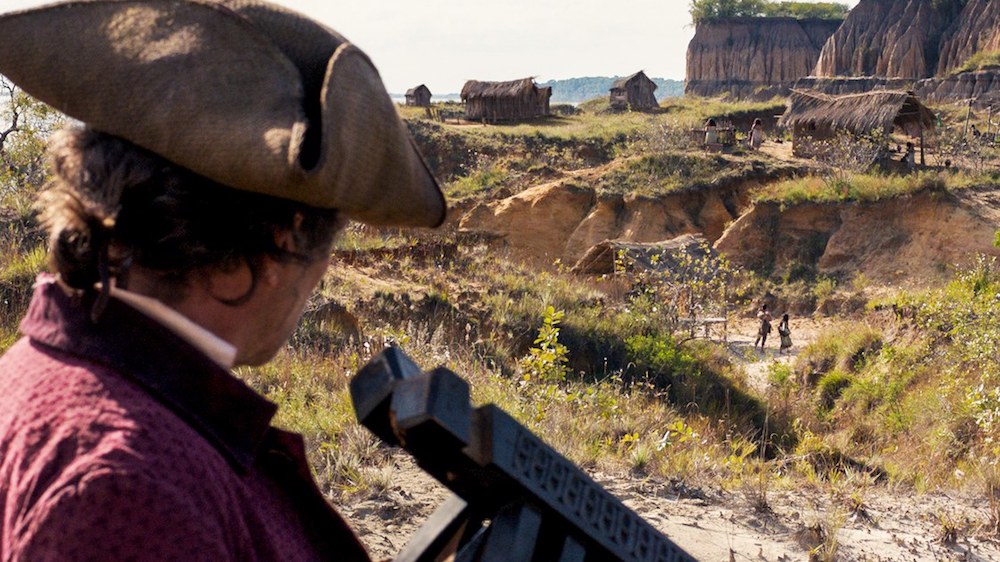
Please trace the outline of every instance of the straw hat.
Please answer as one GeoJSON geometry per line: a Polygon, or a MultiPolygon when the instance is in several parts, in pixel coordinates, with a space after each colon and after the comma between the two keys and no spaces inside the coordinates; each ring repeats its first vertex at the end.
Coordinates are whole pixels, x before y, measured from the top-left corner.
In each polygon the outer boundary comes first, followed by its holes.
{"type": "Polygon", "coordinates": [[[295,12],[257,0],[90,0],[63,3],[0,15],[0,71],[33,96],[100,131],[120,136],[210,179],[229,186],[322,207],[339,209],[350,217],[371,224],[437,226],[446,214],[443,196],[389,98],[375,67],[364,53],[335,32],[295,12]]]}

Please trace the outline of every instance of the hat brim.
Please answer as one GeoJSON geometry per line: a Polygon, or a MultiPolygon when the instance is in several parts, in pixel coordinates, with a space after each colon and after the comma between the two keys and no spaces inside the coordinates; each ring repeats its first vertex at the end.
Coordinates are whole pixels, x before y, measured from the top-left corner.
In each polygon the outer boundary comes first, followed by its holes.
{"type": "Polygon", "coordinates": [[[0,71],[33,96],[96,129],[119,136],[210,179],[232,187],[339,210],[355,220],[382,225],[438,226],[444,219],[445,203],[439,188],[392,104],[373,65],[363,53],[334,33],[293,12],[261,2],[235,2],[232,10],[224,3],[201,0],[92,0],[52,5],[0,16],[0,71]],[[299,55],[281,47],[294,43],[294,38],[280,36],[305,25],[324,41],[323,49],[335,47],[323,74],[309,77],[311,61],[292,60],[299,55]],[[322,81],[320,92],[307,91],[303,81],[322,81]],[[310,115],[306,105],[320,106],[321,116],[310,115]]]}

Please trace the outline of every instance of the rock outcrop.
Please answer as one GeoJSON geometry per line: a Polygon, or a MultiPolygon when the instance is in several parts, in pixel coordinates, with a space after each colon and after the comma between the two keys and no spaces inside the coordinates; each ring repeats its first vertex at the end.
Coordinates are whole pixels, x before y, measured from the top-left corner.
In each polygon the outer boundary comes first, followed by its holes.
{"type": "Polygon", "coordinates": [[[794,85],[795,89],[813,90],[832,95],[841,95],[861,93],[882,89],[887,90],[913,90],[917,81],[910,79],[889,79],[874,76],[856,77],[829,77],[807,76],[796,81],[794,85]]]}
{"type": "Polygon", "coordinates": [[[933,190],[871,202],[782,204],[765,202],[752,204],[748,195],[759,185],[754,179],[738,184],[684,190],[655,198],[598,194],[591,188],[560,181],[540,185],[503,200],[481,203],[469,211],[460,221],[460,231],[484,234],[505,244],[516,256],[531,264],[546,268],[556,261],[588,271],[592,265],[580,263],[595,247],[627,243],[661,243],[684,236],[702,237],[736,265],[781,278],[793,279],[821,274],[848,280],[860,273],[875,283],[924,287],[949,280],[954,265],[963,265],[979,254],[1000,255],[993,242],[1000,219],[1000,190],[994,187],[968,188],[952,192],[933,190]]]}
{"type": "Polygon", "coordinates": [[[709,95],[724,93],[743,98],[758,98],[787,93],[790,87],[815,89],[831,94],[845,94],[880,88],[916,90],[917,95],[936,102],[978,99],[981,105],[993,104],[1000,99],[993,85],[1000,85],[1000,68],[982,68],[958,74],[957,70],[978,53],[1000,52],[1000,0],[861,0],[841,24],[811,20],[798,21],[781,18],[737,18],[700,24],[688,48],[686,93],[709,95]],[[805,68],[807,61],[815,61],[814,65],[805,68]]]}
{"type": "Polygon", "coordinates": [[[785,94],[796,79],[811,74],[823,45],[840,25],[841,20],[799,20],[791,18],[729,18],[698,24],[695,35],[688,47],[685,93],[708,96],[726,93],[740,98],[769,97],[778,94],[785,94]]]}
{"type": "Polygon", "coordinates": [[[1000,3],[995,0],[970,0],[963,9],[960,15],[945,35],[940,47],[937,75],[944,76],[961,67],[970,57],[980,52],[993,52],[1000,51],[1000,3]]]}
{"type": "Polygon", "coordinates": [[[715,245],[715,249],[740,266],[771,273],[777,277],[795,278],[802,275],[819,274],[848,279],[860,273],[877,283],[921,285],[932,284],[948,280],[951,267],[970,261],[979,253],[998,255],[1000,251],[992,245],[1000,208],[1000,194],[992,189],[969,189],[955,193],[927,192],[869,203],[818,203],[797,205],[785,208],[775,203],[759,204],[731,225],[715,245]]]}
{"type": "Polygon", "coordinates": [[[960,73],[946,77],[921,80],[916,86],[916,94],[922,99],[932,102],[941,102],[975,100],[976,107],[984,107],[988,105],[995,105],[1000,98],[1000,69],[960,73]]]}
{"type": "Polygon", "coordinates": [[[918,79],[932,77],[937,67],[939,46],[943,35],[958,17],[959,3],[947,0],[862,0],[850,12],[840,28],[828,39],[821,52],[815,70],[816,76],[877,76],[891,78],[918,79]]]}
{"type": "Polygon", "coordinates": [[[607,240],[618,240],[632,242],[657,242],[688,234],[704,235],[709,241],[714,241],[748,204],[746,192],[759,184],[751,182],[736,186],[721,186],[710,189],[690,189],[665,195],[657,198],[637,196],[599,195],[592,189],[558,181],[531,188],[506,199],[480,204],[468,212],[459,223],[459,231],[480,233],[503,240],[506,245],[527,261],[540,265],[552,264],[556,260],[572,266],[593,246],[607,240]]]}
{"type": "Polygon", "coordinates": [[[794,85],[794,89],[805,89],[817,91],[832,95],[841,95],[859,93],[882,89],[914,91],[918,98],[924,101],[933,103],[966,101],[972,99],[977,107],[995,106],[1000,99],[1000,69],[958,73],[943,77],[918,80],[906,79],[889,79],[878,77],[822,77],[810,76],[799,79],[794,85]]]}

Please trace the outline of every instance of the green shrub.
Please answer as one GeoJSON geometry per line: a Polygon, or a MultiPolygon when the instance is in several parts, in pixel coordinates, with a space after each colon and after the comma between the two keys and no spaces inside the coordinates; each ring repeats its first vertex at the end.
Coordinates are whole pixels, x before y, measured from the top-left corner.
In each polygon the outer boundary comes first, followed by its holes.
{"type": "Polygon", "coordinates": [[[951,74],[958,74],[964,72],[970,72],[990,68],[1000,67],[1000,51],[980,51],[975,53],[963,62],[964,63],[951,71],[951,74]]]}
{"type": "Polygon", "coordinates": [[[827,373],[821,377],[817,386],[817,407],[822,410],[830,410],[841,395],[853,382],[853,377],[849,374],[839,370],[834,370],[827,373]]]}
{"type": "Polygon", "coordinates": [[[521,360],[522,380],[536,380],[546,382],[559,382],[565,380],[567,372],[568,351],[567,347],[559,342],[559,324],[564,316],[564,312],[548,306],[543,315],[543,323],[534,342],[534,346],[529,349],[529,353],[521,360]]]}

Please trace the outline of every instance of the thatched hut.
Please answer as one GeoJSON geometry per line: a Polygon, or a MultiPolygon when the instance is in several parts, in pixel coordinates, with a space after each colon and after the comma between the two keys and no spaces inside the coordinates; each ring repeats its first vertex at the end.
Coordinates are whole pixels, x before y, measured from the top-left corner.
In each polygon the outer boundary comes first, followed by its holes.
{"type": "Polygon", "coordinates": [[[809,140],[822,140],[832,138],[839,131],[846,131],[860,135],[876,132],[888,134],[895,130],[913,137],[923,138],[923,131],[933,129],[936,120],[933,112],[920,102],[911,91],[873,91],[862,93],[834,96],[812,91],[792,90],[789,107],[778,122],[778,126],[793,130],[793,152],[797,155],[808,155],[809,140]]]}
{"type": "Polygon", "coordinates": [[[552,92],[551,87],[539,88],[530,77],[524,79],[502,82],[491,82],[472,80],[467,81],[461,92],[461,98],[465,105],[465,115],[467,120],[500,121],[508,121],[534,118],[549,115],[549,102],[552,92]]]}
{"type": "Polygon", "coordinates": [[[429,89],[426,85],[422,84],[406,91],[405,97],[407,106],[430,107],[431,103],[431,93],[429,89]]]}
{"type": "Polygon", "coordinates": [[[646,110],[659,107],[654,93],[658,86],[641,71],[634,74],[616,80],[610,88],[610,104],[612,109],[621,110],[627,109],[638,110],[646,110]]]}

